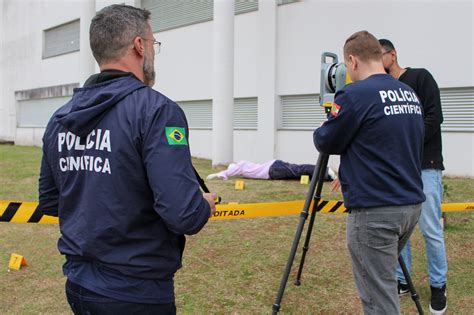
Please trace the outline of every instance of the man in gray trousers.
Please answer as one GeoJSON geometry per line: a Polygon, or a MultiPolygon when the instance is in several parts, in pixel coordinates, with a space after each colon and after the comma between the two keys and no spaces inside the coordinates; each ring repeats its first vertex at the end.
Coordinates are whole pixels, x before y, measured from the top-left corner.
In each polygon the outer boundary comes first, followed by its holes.
{"type": "Polygon", "coordinates": [[[408,86],[385,73],[382,63],[382,51],[377,39],[365,30],[354,34],[347,39],[344,48],[344,58],[348,73],[354,82],[336,93],[334,104],[328,119],[323,125],[314,132],[314,144],[319,151],[328,154],[339,154],[341,158],[339,177],[345,204],[350,212],[347,223],[347,242],[352,261],[353,272],[365,314],[399,314],[400,310],[395,271],[399,254],[412,232],[420,216],[421,204],[425,199],[423,192],[421,173],[421,166],[424,130],[422,106],[414,91],[408,86]]]}

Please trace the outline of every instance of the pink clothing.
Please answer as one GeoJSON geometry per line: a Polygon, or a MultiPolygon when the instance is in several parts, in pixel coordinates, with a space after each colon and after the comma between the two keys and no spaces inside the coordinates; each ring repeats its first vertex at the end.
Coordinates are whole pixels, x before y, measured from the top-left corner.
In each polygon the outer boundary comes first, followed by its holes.
{"type": "Polygon", "coordinates": [[[271,160],[266,162],[262,164],[255,163],[248,161],[242,160],[244,161],[240,161],[236,164],[233,163],[228,166],[227,170],[222,171],[216,174],[217,176],[222,178],[225,180],[232,176],[239,176],[247,178],[258,179],[269,179],[269,170],[271,166],[276,160],[271,160]]]}

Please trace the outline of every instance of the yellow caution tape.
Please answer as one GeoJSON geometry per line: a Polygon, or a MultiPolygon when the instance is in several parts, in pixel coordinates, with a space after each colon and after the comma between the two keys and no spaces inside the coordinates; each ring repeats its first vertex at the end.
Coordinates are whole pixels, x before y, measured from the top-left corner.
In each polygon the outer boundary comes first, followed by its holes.
{"type": "MultiPolygon", "coordinates": [[[[304,206],[304,200],[298,200],[296,201],[290,201],[270,203],[263,203],[218,205],[216,207],[216,211],[211,220],[237,219],[270,216],[280,216],[296,214],[300,213],[304,206]]],[[[318,207],[317,211],[327,213],[333,212],[342,213],[347,211],[342,202],[333,200],[329,201],[321,200],[318,207]]]]}
{"type": "Polygon", "coordinates": [[[44,215],[39,211],[37,202],[22,202],[4,201],[0,200],[0,222],[25,223],[55,224],[59,223],[57,217],[48,216],[44,215]]]}
{"type": "Polygon", "coordinates": [[[474,209],[474,202],[466,202],[464,203],[443,203],[442,206],[442,212],[450,212],[469,211],[473,211],[474,209]]]}
{"type": "MultiPolygon", "coordinates": [[[[280,216],[297,214],[301,212],[304,206],[304,200],[299,200],[295,201],[289,201],[269,203],[233,204],[222,204],[216,205],[216,211],[211,220],[241,219],[246,218],[273,216],[280,216]]],[[[50,216],[44,215],[39,211],[37,202],[24,202],[4,201],[0,200],[0,222],[25,223],[54,224],[58,224],[58,218],[50,216]]],[[[342,201],[328,200],[321,200],[316,211],[323,213],[345,213],[347,210],[342,201]]],[[[448,203],[442,204],[442,212],[470,211],[474,210],[474,202],[468,203],[448,203]]]]}

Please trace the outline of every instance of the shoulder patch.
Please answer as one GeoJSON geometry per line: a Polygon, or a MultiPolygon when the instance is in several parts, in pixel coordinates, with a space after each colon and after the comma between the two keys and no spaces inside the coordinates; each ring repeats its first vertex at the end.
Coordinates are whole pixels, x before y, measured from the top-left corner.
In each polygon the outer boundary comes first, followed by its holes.
{"type": "Polygon", "coordinates": [[[179,127],[165,127],[165,134],[169,145],[188,145],[185,135],[185,128],[179,127]]]}
{"type": "Polygon", "coordinates": [[[341,107],[341,106],[335,103],[333,103],[331,110],[331,115],[335,117],[337,116],[341,107]]]}

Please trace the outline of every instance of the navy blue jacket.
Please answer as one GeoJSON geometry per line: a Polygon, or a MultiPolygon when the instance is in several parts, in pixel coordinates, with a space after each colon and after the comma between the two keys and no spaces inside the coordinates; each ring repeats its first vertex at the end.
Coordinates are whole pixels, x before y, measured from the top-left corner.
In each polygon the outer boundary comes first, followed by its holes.
{"type": "Polygon", "coordinates": [[[144,279],[172,279],[173,275],[181,265],[182,252],[184,248],[184,234],[195,234],[207,223],[210,213],[210,207],[203,197],[193,170],[188,142],[188,129],[185,115],[178,105],[163,95],[146,86],[131,74],[75,90],[72,99],[55,113],[49,122],[43,138],[43,155],[39,185],[40,209],[47,215],[59,216],[61,236],[58,243],[59,251],[73,261],[93,261],[119,274],[144,279]]]}
{"type": "Polygon", "coordinates": [[[321,153],[342,155],[339,174],[345,205],[348,209],[417,204],[425,201],[421,176],[421,167],[424,129],[422,105],[411,88],[385,74],[375,74],[364,80],[349,84],[336,93],[334,106],[327,121],[314,132],[314,143],[321,153]]]}

